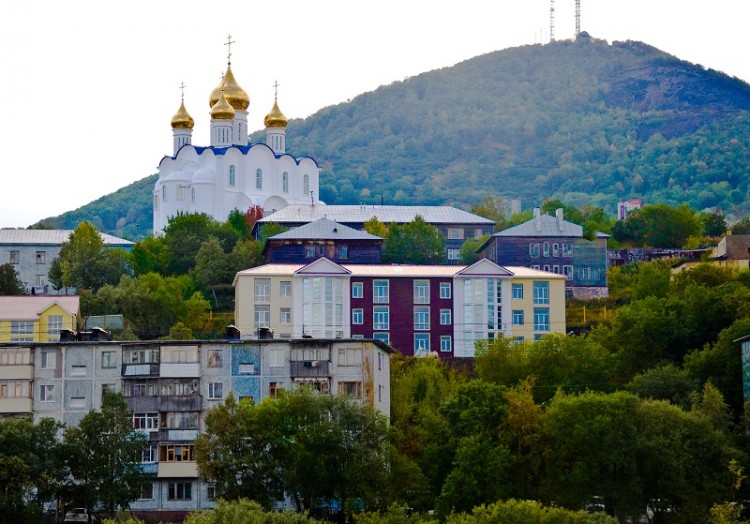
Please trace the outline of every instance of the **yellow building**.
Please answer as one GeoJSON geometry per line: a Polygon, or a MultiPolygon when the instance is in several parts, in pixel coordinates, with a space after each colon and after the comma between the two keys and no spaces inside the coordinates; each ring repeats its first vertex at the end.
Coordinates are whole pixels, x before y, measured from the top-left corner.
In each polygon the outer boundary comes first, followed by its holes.
{"type": "Polygon", "coordinates": [[[9,342],[58,342],[61,329],[76,330],[79,311],[79,297],[75,296],[0,296],[0,343],[9,342]]]}

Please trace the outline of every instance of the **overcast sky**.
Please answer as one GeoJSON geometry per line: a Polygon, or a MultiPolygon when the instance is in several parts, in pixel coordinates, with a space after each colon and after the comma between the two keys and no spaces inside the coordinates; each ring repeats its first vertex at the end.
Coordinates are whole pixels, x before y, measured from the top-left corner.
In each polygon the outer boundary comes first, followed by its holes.
{"type": "MultiPolygon", "coordinates": [[[[377,87],[500,49],[549,41],[549,0],[288,0],[201,2],[190,0],[161,0],[120,2],[72,0],[2,0],[0,4],[0,146],[4,160],[0,166],[0,227],[24,227],[41,219],[71,210],[156,172],[157,163],[172,147],[170,120],[180,105],[180,82],[185,82],[185,106],[196,122],[192,143],[208,146],[208,97],[227,65],[227,34],[232,35],[232,66],[237,82],[250,94],[249,123],[251,130],[262,128],[262,119],[273,104],[273,83],[279,81],[279,106],[288,118],[302,118],[377,87]]],[[[750,81],[750,62],[745,55],[750,45],[750,0],[582,0],[581,29],[609,41],[630,39],[644,41],[678,57],[750,81]]],[[[574,0],[556,0],[555,36],[559,40],[574,36],[574,0]]]]}

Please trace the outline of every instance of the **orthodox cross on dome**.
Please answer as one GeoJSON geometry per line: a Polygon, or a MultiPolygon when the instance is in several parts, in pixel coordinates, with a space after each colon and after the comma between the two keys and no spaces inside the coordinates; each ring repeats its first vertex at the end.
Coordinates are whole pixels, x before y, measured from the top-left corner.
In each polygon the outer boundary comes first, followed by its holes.
{"type": "Polygon", "coordinates": [[[273,85],[275,90],[274,95],[275,101],[277,100],[277,96],[279,84],[278,81],[275,81],[274,85],[273,85]]]}
{"type": "Polygon", "coordinates": [[[181,94],[181,101],[184,102],[184,88],[187,86],[183,83],[185,82],[181,82],[180,86],[181,94]]]}
{"type": "Polygon", "coordinates": [[[230,33],[227,37],[227,41],[225,44],[228,48],[228,57],[227,55],[228,64],[231,64],[231,44],[235,43],[236,42],[231,39],[232,38],[230,33]]]}

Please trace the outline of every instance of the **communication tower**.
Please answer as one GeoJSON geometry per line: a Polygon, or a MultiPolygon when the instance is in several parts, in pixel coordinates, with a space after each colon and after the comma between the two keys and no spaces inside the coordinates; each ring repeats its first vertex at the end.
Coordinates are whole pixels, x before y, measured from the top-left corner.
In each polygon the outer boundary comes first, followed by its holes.
{"type": "Polygon", "coordinates": [[[554,21],[555,10],[554,5],[554,0],[550,0],[550,42],[554,42],[555,40],[555,35],[554,28],[555,30],[554,21]]]}
{"type": "Polygon", "coordinates": [[[581,0],[576,0],[575,3],[575,37],[577,38],[580,32],[580,16],[581,4],[581,0]]]}

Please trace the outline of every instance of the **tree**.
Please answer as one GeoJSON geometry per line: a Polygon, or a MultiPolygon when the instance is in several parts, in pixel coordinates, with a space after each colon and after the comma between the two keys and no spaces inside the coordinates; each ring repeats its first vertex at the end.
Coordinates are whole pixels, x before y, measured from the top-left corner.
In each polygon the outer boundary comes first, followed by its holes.
{"type": "Polygon", "coordinates": [[[657,248],[679,248],[685,245],[689,238],[697,236],[702,232],[701,224],[694,210],[685,204],[675,207],[664,204],[657,204],[645,206],[631,213],[625,221],[620,221],[611,229],[616,241],[657,248]]]}
{"type": "Polygon", "coordinates": [[[69,452],[68,462],[71,474],[75,480],[74,489],[83,504],[90,512],[99,506],[113,518],[117,509],[128,507],[129,503],[137,498],[142,478],[139,465],[141,453],[147,443],[146,437],[134,429],[132,417],[122,394],[104,390],[102,398],[101,411],[91,411],[82,419],[77,427],[68,428],[65,433],[65,442],[69,452]]]}
{"type": "Polygon", "coordinates": [[[403,225],[393,224],[390,227],[383,243],[382,263],[423,264],[437,264],[445,260],[445,240],[437,229],[424,221],[418,214],[413,221],[403,225]]]}
{"type": "Polygon", "coordinates": [[[731,226],[731,233],[734,235],[746,235],[750,234],[750,217],[744,217],[731,226]]]}
{"type": "Polygon", "coordinates": [[[461,246],[460,253],[461,260],[463,264],[469,265],[479,260],[480,255],[477,251],[489,238],[490,234],[485,234],[478,238],[467,238],[461,246]]]}
{"type": "Polygon", "coordinates": [[[0,264],[0,295],[22,295],[26,294],[22,283],[12,264],[10,263],[0,264]]]}
{"type": "Polygon", "coordinates": [[[727,223],[721,210],[716,210],[712,212],[702,212],[698,214],[698,218],[701,224],[702,230],[702,235],[705,237],[710,237],[714,238],[724,236],[727,230],[727,223]]]}
{"type": "Polygon", "coordinates": [[[263,242],[269,238],[276,235],[284,232],[288,230],[288,228],[280,224],[272,222],[265,222],[261,227],[259,231],[258,240],[263,242]]]}
{"type": "Polygon", "coordinates": [[[259,523],[270,524],[323,524],[324,521],[319,521],[305,514],[286,512],[268,511],[255,501],[243,499],[229,501],[225,500],[219,500],[216,509],[189,514],[184,524],[255,524],[259,523]]]}
{"type": "Polygon", "coordinates": [[[176,216],[170,218],[168,225],[164,229],[164,242],[168,253],[167,257],[168,261],[167,271],[169,275],[183,275],[189,273],[194,267],[196,263],[196,256],[203,242],[213,236],[218,240],[224,252],[229,252],[240,236],[230,225],[220,223],[205,213],[186,213],[178,212],[176,216]]]}
{"type": "Polygon", "coordinates": [[[384,238],[388,235],[388,227],[377,219],[375,215],[368,220],[363,223],[363,229],[370,234],[384,238]]]}
{"type": "Polygon", "coordinates": [[[478,215],[491,220],[495,222],[494,232],[501,231],[509,227],[510,208],[503,197],[490,195],[486,195],[480,204],[476,204],[470,208],[471,213],[478,215]]]}
{"type": "Polygon", "coordinates": [[[232,277],[229,271],[229,265],[228,256],[224,251],[218,239],[214,237],[210,237],[202,243],[196,255],[195,262],[195,266],[191,272],[196,282],[205,289],[209,291],[213,297],[216,310],[220,309],[219,302],[216,291],[217,287],[231,281],[232,277]]]}

